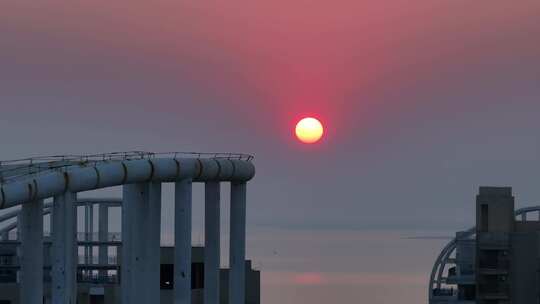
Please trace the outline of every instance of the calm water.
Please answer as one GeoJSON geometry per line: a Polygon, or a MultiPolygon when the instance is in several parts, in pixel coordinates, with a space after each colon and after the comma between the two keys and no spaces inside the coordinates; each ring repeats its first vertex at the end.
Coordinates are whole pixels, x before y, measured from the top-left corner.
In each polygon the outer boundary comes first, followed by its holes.
{"type": "Polygon", "coordinates": [[[405,239],[412,236],[452,235],[453,232],[391,231],[294,231],[268,229],[256,232],[256,237],[249,240],[249,256],[256,257],[255,265],[262,269],[262,303],[280,303],[284,304],[311,303],[315,304],[322,303],[403,303],[407,304],[426,303],[428,277],[435,258],[442,247],[449,240],[439,239],[405,239]]]}

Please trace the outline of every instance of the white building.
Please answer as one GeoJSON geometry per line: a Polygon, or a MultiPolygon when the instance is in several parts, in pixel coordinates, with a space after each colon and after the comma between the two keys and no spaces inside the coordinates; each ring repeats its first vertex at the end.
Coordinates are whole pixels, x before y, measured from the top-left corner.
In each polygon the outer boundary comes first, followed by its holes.
{"type": "MultiPolygon", "coordinates": [[[[5,254],[0,262],[9,262],[17,272],[16,283],[3,284],[6,290],[18,290],[18,302],[22,304],[41,304],[45,301],[70,304],[83,303],[85,292],[97,301],[109,298],[124,304],[176,303],[183,304],[201,303],[208,304],[244,304],[251,300],[246,298],[252,285],[257,286],[254,290],[258,294],[258,274],[246,268],[246,203],[247,182],[255,176],[252,156],[240,154],[165,153],[124,152],[96,155],[43,157],[0,162],[0,209],[8,209],[0,215],[0,222],[16,216],[18,220],[1,231],[8,251],[11,241],[17,252],[16,257],[5,254]],[[109,235],[108,220],[99,221],[97,235],[87,233],[77,238],[77,205],[85,206],[85,232],[93,232],[93,212],[87,211],[95,205],[100,205],[99,218],[106,219],[110,200],[98,202],[78,199],[77,193],[122,185],[123,195],[116,203],[121,205],[122,236],[109,235]],[[205,233],[204,255],[193,255],[191,238],[192,229],[192,183],[204,183],[205,233]],[[174,236],[174,248],[162,249],[160,245],[161,209],[161,189],[163,183],[174,183],[174,236]],[[222,183],[230,186],[230,218],[229,271],[221,271],[220,216],[222,183]],[[203,259],[203,290],[193,292],[192,268],[197,258],[203,259]],[[175,266],[172,275],[172,295],[168,297],[161,284],[162,265],[175,266]],[[44,237],[43,216],[51,213],[51,235],[48,241],[44,237]],[[9,241],[9,232],[16,226],[19,238],[9,241]],[[95,281],[117,285],[107,289],[102,286],[91,286],[95,281]],[[109,261],[109,250],[115,251],[116,262],[109,261]],[[82,251],[83,261],[77,261],[82,251]],[[114,295],[107,298],[108,291],[114,295]],[[52,202],[44,203],[49,198],[52,202]]],[[[6,277],[14,276],[6,264],[0,275],[6,277]]],[[[1,291],[0,299],[6,293],[1,291]]]]}

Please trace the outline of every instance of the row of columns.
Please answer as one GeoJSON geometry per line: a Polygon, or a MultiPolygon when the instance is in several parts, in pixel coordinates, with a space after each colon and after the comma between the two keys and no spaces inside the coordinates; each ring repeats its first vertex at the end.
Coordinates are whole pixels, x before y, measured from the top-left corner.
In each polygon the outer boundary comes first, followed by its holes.
{"type": "MultiPolygon", "coordinates": [[[[160,302],[160,265],[161,183],[153,182],[123,185],[122,226],[121,277],[122,303],[146,304],[160,302]]],[[[52,304],[61,303],[75,304],[77,288],[76,276],[77,262],[76,194],[70,192],[54,197],[52,221],[53,232],[52,295],[52,304]]],[[[22,205],[19,227],[21,236],[20,257],[21,270],[20,275],[21,304],[42,304],[43,298],[43,200],[37,200],[22,205]]],[[[174,304],[191,304],[191,287],[192,183],[191,179],[175,183],[175,239],[174,304]]],[[[229,304],[245,304],[246,183],[231,183],[229,304]]],[[[204,304],[220,304],[220,182],[205,183],[205,255],[204,304]]],[[[99,241],[106,241],[108,232],[108,219],[108,211],[107,207],[99,209],[99,241]]],[[[106,246],[99,246],[99,264],[106,264],[108,255],[106,246]]],[[[93,212],[85,211],[87,221],[91,220],[93,212]]],[[[91,231],[85,222],[86,232],[91,231]]]]}
{"type": "MultiPolygon", "coordinates": [[[[108,242],[109,227],[108,223],[109,205],[104,203],[98,204],[98,233],[97,237],[99,242],[108,242]]],[[[90,202],[84,204],[84,239],[90,242],[95,241],[94,236],[94,203],[90,202]]],[[[102,244],[98,246],[98,264],[103,265],[108,264],[108,246],[106,245],[102,244]]],[[[92,245],[84,245],[83,256],[84,264],[94,264],[94,254],[92,245]]],[[[100,275],[106,275],[106,270],[100,270],[100,275]]]]}
{"type": "MultiPolygon", "coordinates": [[[[160,197],[161,191],[160,184],[142,184],[124,185],[124,202],[122,212],[122,299],[123,303],[159,303],[159,261],[160,197]]],[[[191,304],[192,196],[192,183],[190,179],[175,183],[175,205],[174,300],[174,304],[191,304]]],[[[205,182],[205,225],[204,276],[204,304],[220,304],[220,182],[205,182]]],[[[230,304],[245,304],[245,259],[246,237],[246,183],[231,183],[231,215],[229,300],[230,304]]]]}
{"type": "MultiPolygon", "coordinates": [[[[61,195],[55,196],[53,202],[53,209],[51,223],[53,232],[52,237],[52,267],[51,272],[52,278],[51,299],[53,304],[60,303],[75,304],[77,287],[76,274],[77,263],[76,214],[76,194],[68,192],[61,195]]],[[[43,280],[44,276],[43,265],[44,250],[43,241],[43,200],[36,200],[22,205],[18,226],[21,244],[19,248],[20,266],[20,303],[25,304],[43,304],[43,280]]]]}

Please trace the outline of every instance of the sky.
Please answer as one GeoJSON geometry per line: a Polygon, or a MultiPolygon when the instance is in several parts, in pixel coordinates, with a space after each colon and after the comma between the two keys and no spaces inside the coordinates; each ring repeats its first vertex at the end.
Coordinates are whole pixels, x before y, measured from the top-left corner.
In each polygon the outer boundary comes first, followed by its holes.
{"type": "MultiPolygon", "coordinates": [[[[425,303],[429,270],[445,239],[410,240],[409,235],[449,235],[473,225],[475,195],[479,185],[513,185],[518,207],[540,203],[539,177],[540,77],[540,1],[506,1],[423,0],[411,1],[296,0],[166,1],[19,1],[1,1],[0,15],[0,160],[40,155],[96,153],[127,150],[166,151],[244,152],[254,154],[258,174],[248,187],[248,255],[262,272],[263,303],[399,303],[425,303]],[[307,115],[319,118],[325,126],[325,138],[316,145],[302,145],[293,137],[296,120],[307,115]]],[[[163,242],[171,239],[172,220],[166,216],[171,200],[164,201],[163,242]]],[[[195,226],[201,223],[201,195],[196,193],[195,226]]],[[[227,237],[225,209],[223,239],[227,237]]]]}

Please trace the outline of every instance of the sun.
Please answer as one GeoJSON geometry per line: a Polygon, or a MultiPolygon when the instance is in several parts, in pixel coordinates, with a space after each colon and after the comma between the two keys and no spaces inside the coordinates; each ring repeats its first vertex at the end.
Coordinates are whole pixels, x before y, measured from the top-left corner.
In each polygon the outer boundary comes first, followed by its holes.
{"type": "Polygon", "coordinates": [[[295,131],[297,138],[302,142],[308,144],[316,143],[322,138],[324,131],[323,125],[320,121],[315,118],[311,117],[307,117],[302,119],[297,123],[295,131]]]}

